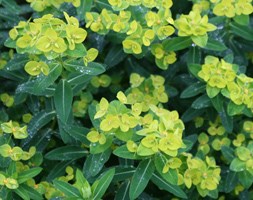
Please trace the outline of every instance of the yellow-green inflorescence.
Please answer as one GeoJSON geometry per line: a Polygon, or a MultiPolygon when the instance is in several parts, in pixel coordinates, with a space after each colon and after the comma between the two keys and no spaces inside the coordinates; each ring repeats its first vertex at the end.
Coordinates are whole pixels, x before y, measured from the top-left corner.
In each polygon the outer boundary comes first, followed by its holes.
{"type": "Polygon", "coordinates": [[[22,21],[9,32],[10,38],[12,40],[15,42],[15,47],[19,53],[28,53],[30,56],[30,61],[27,62],[24,68],[27,73],[32,76],[36,76],[40,74],[48,75],[50,71],[50,61],[57,58],[61,58],[66,56],[73,57],[82,57],[85,67],[89,63],[95,60],[98,55],[98,50],[94,48],[86,49],[83,43],[87,36],[87,31],[84,29],[79,27],[79,23],[78,19],[74,17],[70,17],[67,13],[64,12],[66,22],[60,19],[56,18],[51,14],[47,14],[40,18],[38,18],[28,22],[22,21]],[[78,56],[74,53],[77,48],[79,53],[78,56]],[[44,55],[46,59],[43,58],[44,55]]]}
{"type": "Polygon", "coordinates": [[[96,112],[94,116],[94,120],[99,120],[99,125],[98,129],[93,129],[88,133],[87,138],[91,143],[91,148],[94,144],[99,145],[105,145],[113,137],[115,142],[119,140],[125,144],[126,150],[131,154],[143,158],[162,155],[165,163],[160,173],[167,173],[170,169],[175,170],[178,175],[178,184],[186,184],[189,189],[192,184],[196,186],[202,196],[206,196],[208,192],[216,189],[220,179],[220,168],[215,163],[214,159],[208,158],[204,161],[198,158],[192,158],[192,155],[188,154],[188,167],[181,167],[183,162],[181,159],[182,153],[178,150],[186,148],[186,146],[182,138],[184,130],[184,124],[180,118],[177,111],[170,111],[162,106],[162,103],[168,102],[168,97],[165,91],[165,81],[163,77],[158,75],[151,75],[148,79],[136,73],[130,75],[130,82],[131,86],[124,94],[121,90],[117,94],[117,100],[110,102],[106,99],[102,98],[96,107],[96,112]],[[195,171],[200,175],[195,177],[195,171]]]}
{"type": "Polygon", "coordinates": [[[207,56],[205,59],[205,63],[203,64],[201,69],[198,73],[198,76],[202,79],[207,83],[206,90],[207,94],[210,98],[214,98],[216,96],[221,92],[222,95],[228,98],[237,106],[246,107],[252,110],[253,108],[253,88],[252,90],[253,83],[253,79],[244,74],[238,74],[238,66],[233,64],[229,63],[222,59],[220,60],[213,56],[207,56]]]}
{"type": "Polygon", "coordinates": [[[44,10],[49,7],[53,7],[51,6],[58,8],[64,3],[71,3],[73,6],[78,7],[80,6],[81,1],[79,0],[26,0],[35,11],[40,12],[44,10]]]}

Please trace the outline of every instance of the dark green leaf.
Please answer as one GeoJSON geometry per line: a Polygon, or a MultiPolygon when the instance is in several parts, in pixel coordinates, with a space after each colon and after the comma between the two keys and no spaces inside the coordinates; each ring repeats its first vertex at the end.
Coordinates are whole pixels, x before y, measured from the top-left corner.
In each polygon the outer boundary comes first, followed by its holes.
{"type": "Polygon", "coordinates": [[[68,60],[64,62],[64,66],[68,71],[73,72],[77,72],[88,75],[98,75],[104,72],[105,71],[105,67],[101,64],[93,62],[89,63],[88,66],[85,66],[83,60],[81,59],[79,60],[68,60]]]}
{"type": "Polygon", "coordinates": [[[241,172],[238,172],[238,177],[239,181],[243,186],[244,187],[247,189],[253,184],[253,175],[249,172],[246,170],[245,170],[241,172]]]}
{"type": "Polygon", "coordinates": [[[223,107],[222,111],[220,112],[219,113],[219,114],[221,118],[222,124],[225,128],[227,132],[231,133],[233,130],[233,118],[227,114],[227,112],[225,108],[223,107]]]}
{"type": "Polygon", "coordinates": [[[109,51],[106,56],[104,61],[105,63],[108,67],[109,68],[113,67],[118,64],[123,60],[126,58],[127,54],[125,54],[122,48],[122,45],[116,45],[112,46],[109,50],[109,51]]]}
{"type": "Polygon", "coordinates": [[[130,187],[129,194],[131,200],[136,199],[143,191],[146,187],[155,169],[155,166],[152,160],[150,159],[145,159],[147,160],[142,160],[139,164],[135,172],[131,181],[130,187]]]}
{"type": "Polygon", "coordinates": [[[86,136],[89,131],[90,133],[90,129],[89,129],[85,127],[78,126],[66,124],[67,125],[63,125],[65,126],[63,127],[66,132],[72,137],[77,140],[86,145],[88,145],[91,143],[87,140],[86,136]]]}
{"type": "Polygon", "coordinates": [[[223,110],[223,105],[224,99],[222,95],[218,95],[210,99],[212,103],[212,104],[216,110],[218,112],[222,112],[223,110]]]}
{"type": "Polygon", "coordinates": [[[108,136],[106,139],[106,143],[101,145],[102,144],[97,143],[99,142],[90,144],[90,153],[93,154],[97,154],[101,153],[105,151],[109,148],[111,147],[113,141],[113,137],[112,136],[108,136]]]}
{"type": "Polygon", "coordinates": [[[230,23],[230,25],[232,32],[233,33],[238,36],[250,41],[253,41],[253,39],[252,34],[253,36],[253,31],[252,27],[245,26],[238,24],[234,22],[230,23]]]}
{"type": "Polygon", "coordinates": [[[192,44],[192,39],[189,37],[174,37],[176,38],[171,38],[164,41],[163,44],[165,50],[168,51],[176,51],[184,49],[188,47],[192,44]]]}
{"type": "Polygon", "coordinates": [[[198,81],[198,82],[195,83],[191,85],[184,90],[183,91],[180,96],[180,98],[186,98],[193,97],[203,92],[204,90],[205,92],[206,85],[203,83],[198,81]]]}
{"type": "Polygon", "coordinates": [[[187,63],[190,64],[197,64],[201,62],[201,52],[200,48],[196,46],[193,46],[189,48],[189,51],[187,57],[187,63]]]}
{"type": "Polygon", "coordinates": [[[224,180],[224,190],[226,193],[230,193],[234,188],[236,185],[238,180],[237,173],[229,170],[226,172],[226,176],[224,180]]]}
{"type": "Polygon", "coordinates": [[[167,182],[161,178],[161,177],[154,173],[151,179],[153,183],[159,187],[160,189],[165,190],[180,198],[187,199],[187,197],[185,193],[179,186],[175,185],[173,185],[167,182]]]}
{"type": "Polygon", "coordinates": [[[42,111],[33,116],[32,120],[29,122],[27,130],[29,135],[30,136],[23,140],[22,141],[22,147],[25,147],[27,149],[29,146],[30,148],[30,143],[35,136],[40,133],[38,131],[47,124],[54,118],[56,114],[55,111],[48,112],[44,111],[42,111]]]}
{"type": "Polygon", "coordinates": [[[205,47],[204,48],[209,50],[218,51],[223,51],[227,49],[227,48],[224,44],[219,41],[214,39],[208,38],[208,41],[205,47]]]}
{"type": "Polygon", "coordinates": [[[66,197],[77,197],[81,198],[80,192],[79,192],[77,188],[74,187],[70,184],[69,183],[58,180],[54,180],[53,183],[55,187],[66,195],[66,197]]]}
{"type": "Polygon", "coordinates": [[[85,56],[87,53],[87,51],[85,47],[82,43],[78,44],[75,44],[75,49],[73,50],[68,49],[66,52],[63,53],[65,53],[69,56],[73,57],[77,57],[77,58],[85,56]]]}
{"type": "Polygon", "coordinates": [[[226,160],[230,163],[231,163],[234,158],[234,150],[230,147],[226,146],[222,146],[221,149],[222,154],[226,160]]]}
{"type": "Polygon", "coordinates": [[[86,178],[94,177],[95,176],[100,172],[104,165],[108,160],[110,157],[111,153],[111,149],[107,149],[107,150],[98,154],[90,154],[85,161],[83,168],[83,172],[86,178]]]}
{"type": "Polygon", "coordinates": [[[206,108],[211,106],[211,102],[209,97],[205,94],[199,97],[192,103],[191,107],[195,109],[199,109],[206,108]]]}
{"type": "Polygon", "coordinates": [[[6,69],[11,71],[16,70],[23,69],[26,63],[30,60],[28,56],[29,55],[23,54],[15,54],[14,56],[5,66],[6,69]]]}
{"type": "Polygon", "coordinates": [[[83,20],[85,19],[85,13],[90,11],[92,7],[93,1],[94,0],[82,0],[81,3],[81,4],[77,9],[77,13],[78,19],[83,20]]]}
{"type": "Polygon", "coordinates": [[[131,177],[132,177],[136,170],[135,168],[131,167],[119,167],[121,166],[115,168],[115,176],[114,174],[113,182],[117,182],[125,180],[131,177]]]}
{"type": "Polygon", "coordinates": [[[54,148],[52,151],[48,152],[45,156],[46,159],[53,160],[73,160],[81,158],[87,155],[88,153],[89,152],[85,149],[81,147],[77,146],[64,146],[62,147],[54,148]]]}
{"type": "Polygon", "coordinates": [[[30,197],[28,192],[21,186],[22,187],[18,187],[18,188],[13,191],[24,200],[30,200],[30,197]]]}
{"type": "Polygon", "coordinates": [[[196,78],[201,79],[198,77],[198,73],[201,69],[201,65],[199,64],[191,64],[191,63],[187,65],[189,70],[196,78]]]}
{"type": "Polygon", "coordinates": [[[46,180],[49,181],[51,181],[58,177],[63,176],[65,174],[65,170],[67,166],[69,166],[72,162],[72,160],[68,161],[62,161],[57,164],[52,168],[47,176],[46,180]]]}
{"type": "Polygon", "coordinates": [[[56,88],[56,90],[54,95],[54,99],[55,107],[57,112],[57,116],[63,123],[67,123],[71,110],[72,106],[73,94],[71,87],[66,80],[62,80],[58,85],[56,88]]]}
{"type": "Polygon", "coordinates": [[[120,187],[117,192],[115,197],[114,200],[129,200],[129,191],[130,181],[128,180],[126,180],[120,187]]]}
{"type": "Polygon", "coordinates": [[[35,168],[31,168],[27,170],[23,171],[18,174],[18,179],[17,179],[19,184],[23,183],[39,174],[42,170],[42,168],[40,167],[33,167],[35,168]]]}
{"type": "Polygon", "coordinates": [[[191,107],[189,107],[183,114],[181,118],[183,121],[184,122],[188,122],[196,117],[202,115],[200,114],[204,113],[205,110],[203,109],[194,109],[191,107]]]}
{"type": "Polygon", "coordinates": [[[38,200],[43,200],[43,198],[41,194],[33,188],[28,186],[29,185],[24,184],[20,185],[18,189],[22,188],[24,192],[25,190],[26,192],[29,196],[31,199],[38,200]]]}
{"type": "Polygon", "coordinates": [[[97,180],[96,181],[92,186],[92,189],[93,195],[92,199],[97,200],[98,200],[103,197],[103,196],[110,184],[113,178],[115,173],[115,169],[113,168],[109,170],[102,174],[102,176],[97,180]]]}

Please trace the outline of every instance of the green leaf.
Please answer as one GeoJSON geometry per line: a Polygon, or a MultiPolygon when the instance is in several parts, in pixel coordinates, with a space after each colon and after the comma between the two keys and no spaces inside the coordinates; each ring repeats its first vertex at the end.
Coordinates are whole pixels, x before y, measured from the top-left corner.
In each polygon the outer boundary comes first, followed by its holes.
{"type": "Polygon", "coordinates": [[[70,165],[73,161],[71,160],[69,161],[62,161],[57,164],[52,168],[47,176],[46,180],[49,181],[51,181],[58,177],[63,176],[65,173],[66,167],[70,165]]]}
{"type": "Polygon", "coordinates": [[[107,138],[106,136],[106,143],[102,144],[99,144],[99,142],[90,144],[90,153],[92,154],[96,154],[101,153],[105,151],[109,148],[111,147],[113,141],[113,137],[112,136],[108,136],[107,138]]]}
{"type": "Polygon", "coordinates": [[[101,64],[95,62],[91,62],[87,65],[89,66],[85,66],[83,60],[81,59],[77,60],[67,60],[65,61],[63,66],[69,71],[72,72],[77,72],[88,75],[93,75],[95,76],[103,73],[104,71],[105,73],[105,67],[101,64]]]}
{"type": "Polygon", "coordinates": [[[78,72],[72,72],[74,73],[70,73],[67,79],[68,83],[71,85],[79,85],[84,83],[88,83],[91,79],[94,76],[85,74],[78,72]]]}
{"type": "Polygon", "coordinates": [[[39,174],[42,170],[42,168],[40,167],[33,167],[35,168],[31,168],[27,170],[23,171],[18,174],[18,178],[17,180],[19,184],[23,183],[39,174]]]}
{"type": "Polygon", "coordinates": [[[23,191],[27,191],[26,192],[29,196],[31,199],[38,200],[42,200],[44,199],[40,193],[33,188],[25,184],[21,184],[23,185],[20,185],[18,189],[22,188],[23,191]]]}
{"type": "Polygon", "coordinates": [[[210,99],[212,103],[212,104],[216,110],[218,112],[222,112],[223,111],[223,107],[224,99],[222,95],[218,95],[210,99]]]}
{"type": "Polygon", "coordinates": [[[112,46],[109,50],[109,51],[106,56],[104,62],[109,68],[116,66],[118,64],[126,58],[127,54],[125,54],[122,48],[122,45],[116,45],[112,46]]]}
{"type": "Polygon", "coordinates": [[[246,165],[245,161],[241,161],[240,159],[236,158],[234,158],[230,165],[230,170],[237,172],[240,172],[245,170],[246,169],[246,165]]]}
{"type": "Polygon", "coordinates": [[[80,192],[79,192],[77,188],[74,187],[70,184],[69,183],[58,180],[54,180],[53,183],[55,187],[56,188],[62,192],[67,196],[65,197],[77,197],[81,198],[80,192]]]}
{"type": "Polygon", "coordinates": [[[43,74],[41,74],[34,80],[30,80],[27,82],[19,85],[16,90],[17,93],[27,93],[35,95],[44,95],[43,92],[45,92],[46,89],[54,83],[57,78],[61,75],[62,70],[62,66],[58,63],[50,63],[49,65],[51,70],[47,76],[43,74]]]}
{"type": "Polygon", "coordinates": [[[37,113],[36,113],[31,120],[28,125],[27,130],[29,135],[30,136],[23,140],[22,139],[21,146],[25,148],[29,148],[31,146],[30,144],[34,137],[40,133],[38,131],[47,124],[54,118],[56,114],[55,111],[48,112],[44,111],[42,111],[37,113]]]}
{"type": "Polygon", "coordinates": [[[69,146],[58,147],[53,149],[52,151],[48,152],[45,156],[46,159],[51,160],[73,160],[81,158],[87,155],[88,153],[89,152],[85,149],[81,147],[77,146],[73,146],[69,145],[69,146]]]}
{"type": "Polygon", "coordinates": [[[72,106],[73,94],[71,86],[70,86],[66,80],[62,80],[58,85],[56,88],[56,90],[54,96],[54,102],[57,113],[57,117],[64,123],[67,123],[71,110],[72,106]]]}
{"type": "Polygon", "coordinates": [[[117,192],[114,199],[117,200],[129,200],[129,191],[130,181],[128,180],[126,180],[120,187],[117,192]]]}
{"type": "Polygon", "coordinates": [[[119,166],[115,168],[115,174],[113,180],[113,182],[117,182],[122,181],[128,179],[132,177],[136,170],[135,168],[131,167],[123,167],[119,166]]]}
{"type": "Polygon", "coordinates": [[[224,109],[224,105],[222,109],[219,113],[219,114],[221,118],[222,124],[225,128],[227,132],[231,133],[233,130],[233,117],[229,116],[225,108],[224,109]]]}
{"type": "Polygon", "coordinates": [[[192,103],[191,107],[195,109],[199,109],[206,108],[211,106],[211,102],[209,98],[205,93],[204,95],[203,95],[199,97],[192,103]]]}
{"type": "Polygon", "coordinates": [[[89,198],[92,194],[91,192],[91,188],[89,183],[85,178],[82,172],[78,169],[76,171],[76,180],[75,185],[79,190],[79,191],[82,195],[82,196],[84,199],[89,198]]]}
{"type": "Polygon", "coordinates": [[[206,49],[216,51],[223,51],[227,49],[227,47],[221,42],[216,39],[217,40],[209,38],[208,37],[208,41],[205,47],[203,48],[206,49]]]}
{"type": "Polygon", "coordinates": [[[115,173],[115,169],[113,168],[111,169],[110,169],[104,173],[103,173],[101,177],[93,183],[92,188],[92,192],[93,194],[92,199],[97,200],[103,197],[103,196],[110,184],[113,178],[115,173]]]}
{"type": "Polygon", "coordinates": [[[176,37],[174,38],[170,38],[164,41],[163,44],[165,50],[168,51],[176,51],[184,49],[190,46],[191,46],[192,43],[192,39],[189,37],[176,37]]]}
{"type": "Polygon", "coordinates": [[[242,114],[243,111],[245,107],[245,105],[241,104],[242,105],[238,105],[234,103],[231,101],[228,103],[227,110],[227,112],[229,116],[239,115],[242,114]]]}
{"type": "Polygon", "coordinates": [[[155,159],[155,165],[156,169],[162,178],[165,180],[169,183],[175,185],[177,185],[178,181],[177,171],[174,169],[169,169],[169,171],[165,173],[162,172],[164,167],[166,164],[166,160],[165,156],[164,156],[161,154],[156,154],[155,159]]]}
{"type": "Polygon", "coordinates": [[[188,122],[195,118],[195,117],[199,116],[206,111],[203,109],[194,109],[191,107],[189,107],[183,114],[181,118],[183,121],[184,122],[188,122]]]}
{"type": "Polygon", "coordinates": [[[180,98],[188,98],[193,97],[203,92],[204,90],[205,92],[206,85],[204,83],[197,81],[198,82],[194,83],[185,89],[183,91],[180,96],[180,98]]]}
{"type": "Polygon", "coordinates": [[[233,22],[231,24],[230,22],[230,26],[232,33],[233,33],[238,36],[250,41],[253,41],[253,36],[252,38],[253,32],[253,31],[252,27],[240,25],[240,24],[233,22]]]}
{"type": "Polygon", "coordinates": [[[224,192],[229,193],[234,189],[238,181],[237,173],[232,171],[230,171],[229,168],[226,172],[226,176],[221,180],[224,181],[224,192]]]}
{"type": "Polygon", "coordinates": [[[206,85],[206,91],[209,98],[214,98],[215,97],[219,94],[220,90],[219,88],[215,87],[211,87],[208,85],[206,85]]]}
{"type": "Polygon", "coordinates": [[[93,2],[93,0],[82,0],[81,3],[81,5],[76,9],[77,13],[78,19],[83,20],[85,19],[85,15],[87,11],[88,12],[91,10],[93,2]]]}
{"type": "Polygon", "coordinates": [[[129,151],[126,146],[127,145],[122,145],[118,147],[113,151],[113,154],[121,158],[130,159],[140,159],[144,157],[142,157],[137,155],[136,153],[130,152],[129,151]]]}
{"type": "Polygon", "coordinates": [[[65,53],[69,56],[74,57],[78,57],[76,58],[82,57],[86,55],[87,51],[85,47],[82,43],[78,44],[75,44],[75,48],[74,50],[66,49],[68,50],[63,53],[65,53]]]}
{"type": "Polygon", "coordinates": [[[204,48],[207,44],[208,39],[208,35],[206,34],[202,36],[191,36],[192,41],[198,46],[204,48]]]}
{"type": "Polygon", "coordinates": [[[235,22],[241,25],[248,26],[250,21],[250,19],[249,15],[245,15],[241,14],[242,15],[237,15],[234,17],[232,18],[236,21],[235,22]]]}
{"type": "Polygon", "coordinates": [[[23,69],[26,63],[30,60],[28,56],[29,55],[23,54],[14,54],[14,56],[5,66],[6,69],[11,71],[23,69]]]}
{"type": "Polygon", "coordinates": [[[152,160],[153,159],[145,159],[140,162],[135,172],[131,181],[130,187],[129,194],[131,200],[135,199],[143,192],[147,185],[155,169],[155,166],[152,160]]]}
{"type": "Polygon", "coordinates": [[[234,154],[234,150],[230,147],[226,146],[222,146],[221,149],[222,154],[226,160],[227,160],[230,164],[235,157],[234,154]]]}
{"type": "Polygon", "coordinates": [[[189,70],[194,76],[200,80],[199,76],[198,78],[198,73],[201,69],[202,68],[200,64],[191,64],[191,63],[187,65],[189,70]]]}
{"type": "Polygon", "coordinates": [[[187,199],[187,197],[185,193],[179,186],[175,185],[173,185],[167,182],[158,175],[154,173],[151,179],[153,183],[159,187],[160,189],[165,190],[180,198],[187,199]]]}
{"type": "Polygon", "coordinates": [[[107,150],[98,154],[90,154],[86,159],[83,168],[83,172],[86,178],[88,178],[96,176],[102,169],[104,165],[108,160],[110,157],[111,153],[111,149],[107,149],[107,150]]]}
{"type": "Polygon", "coordinates": [[[76,140],[77,140],[84,144],[88,146],[91,143],[87,140],[86,136],[89,131],[90,133],[90,129],[89,129],[85,127],[73,125],[65,124],[63,127],[64,130],[72,137],[76,140]]]}
{"type": "Polygon", "coordinates": [[[195,46],[191,46],[193,47],[190,47],[188,52],[187,59],[187,64],[199,64],[201,61],[201,53],[202,53],[199,47],[195,46]]]}
{"type": "Polygon", "coordinates": [[[253,175],[249,172],[246,170],[242,171],[237,173],[238,175],[239,182],[247,189],[253,184],[253,175]]]}
{"type": "Polygon", "coordinates": [[[13,191],[24,200],[30,200],[30,197],[28,192],[21,186],[18,187],[18,188],[13,191]]]}

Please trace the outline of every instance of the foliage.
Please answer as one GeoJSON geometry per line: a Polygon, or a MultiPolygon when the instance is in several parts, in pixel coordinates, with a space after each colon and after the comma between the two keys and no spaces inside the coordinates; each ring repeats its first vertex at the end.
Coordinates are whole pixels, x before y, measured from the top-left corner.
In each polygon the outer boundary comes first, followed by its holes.
{"type": "Polygon", "coordinates": [[[253,58],[253,11],[252,0],[95,0],[28,0],[24,1],[0,0],[0,80],[4,83],[0,90],[0,199],[36,199],[73,199],[78,200],[121,199],[253,199],[253,72],[252,68],[253,58]]]}

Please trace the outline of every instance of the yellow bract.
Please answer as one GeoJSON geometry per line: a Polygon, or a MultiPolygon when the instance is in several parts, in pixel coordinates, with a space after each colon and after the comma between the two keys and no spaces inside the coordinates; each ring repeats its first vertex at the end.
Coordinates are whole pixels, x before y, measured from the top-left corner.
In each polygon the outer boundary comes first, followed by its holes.
{"type": "Polygon", "coordinates": [[[91,62],[95,60],[98,55],[99,51],[98,50],[94,48],[90,48],[87,52],[87,53],[83,58],[85,67],[86,66],[87,66],[89,62],[91,62]]]}
{"type": "Polygon", "coordinates": [[[45,63],[41,61],[37,62],[38,61],[30,61],[27,63],[26,64],[24,68],[26,72],[32,76],[36,76],[40,74],[41,73],[45,74],[43,75],[48,75],[49,73],[49,66],[45,63]]]}

